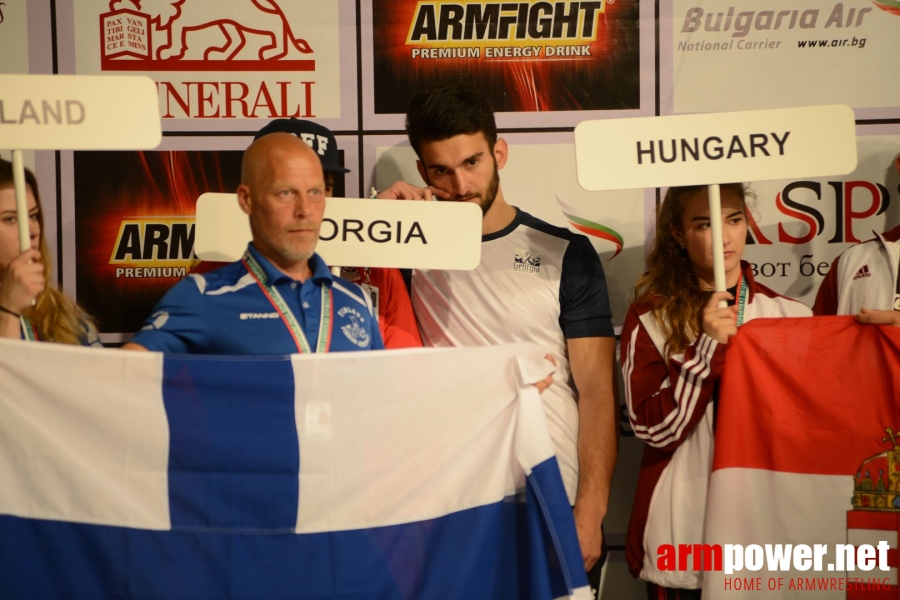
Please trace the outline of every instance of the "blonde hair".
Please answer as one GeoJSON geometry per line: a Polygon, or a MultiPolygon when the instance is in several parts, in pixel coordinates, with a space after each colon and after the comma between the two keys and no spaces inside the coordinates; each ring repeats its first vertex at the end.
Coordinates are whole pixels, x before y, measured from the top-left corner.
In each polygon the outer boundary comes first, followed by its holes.
{"type": "MultiPolygon", "coordinates": [[[[44,222],[37,180],[32,172],[26,168],[25,173],[26,183],[30,188],[37,204],[37,217],[40,228],[39,247],[43,269],[45,289],[37,298],[35,305],[25,310],[22,315],[33,325],[40,340],[61,343],[79,345],[96,335],[96,327],[93,319],[79,306],[51,283],[51,258],[44,234],[44,222]]],[[[0,187],[14,184],[12,166],[9,161],[0,158],[0,187]]]]}
{"type": "MultiPolygon", "coordinates": [[[[664,353],[666,357],[681,353],[696,339],[701,327],[702,310],[712,293],[701,288],[688,254],[674,237],[672,230],[682,231],[683,225],[683,215],[686,198],[702,190],[706,190],[707,186],[670,187],[658,212],[655,237],[651,251],[647,259],[647,272],[640,277],[633,292],[633,302],[651,306],[651,312],[665,339],[664,353]]],[[[741,201],[743,212],[747,213],[746,198],[753,195],[743,183],[721,184],[721,189],[733,192],[741,201]]]]}

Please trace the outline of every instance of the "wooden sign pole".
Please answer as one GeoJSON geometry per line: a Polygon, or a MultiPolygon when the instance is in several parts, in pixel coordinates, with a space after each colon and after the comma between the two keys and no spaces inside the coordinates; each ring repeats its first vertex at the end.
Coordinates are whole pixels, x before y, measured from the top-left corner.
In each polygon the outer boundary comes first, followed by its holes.
{"type": "Polygon", "coordinates": [[[12,150],[12,163],[14,182],[16,205],[16,211],[19,239],[19,251],[23,252],[30,248],[30,229],[27,204],[25,175],[23,159],[21,150],[12,150]]]}

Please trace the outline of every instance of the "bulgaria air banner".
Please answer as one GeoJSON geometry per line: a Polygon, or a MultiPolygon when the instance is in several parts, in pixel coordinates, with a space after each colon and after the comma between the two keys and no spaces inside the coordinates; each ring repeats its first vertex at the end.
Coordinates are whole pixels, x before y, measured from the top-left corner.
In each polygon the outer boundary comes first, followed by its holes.
{"type": "Polygon", "coordinates": [[[709,493],[705,543],[721,548],[725,567],[706,571],[703,581],[703,598],[893,598],[898,598],[897,555],[900,515],[900,328],[858,325],[852,317],[825,317],[805,319],[762,319],[743,325],[728,349],[717,416],[716,445],[709,493]]]}
{"type": "Polygon", "coordinates": [[[254,358],[234,357],[181,357],[1,340],[0,357],[0,597],[7,599],[92,598],[191,599],[349,599],[590,598],[573,520],[536,389],[524,383],[545,376],[544,350],[534,345],[254,358]]]}

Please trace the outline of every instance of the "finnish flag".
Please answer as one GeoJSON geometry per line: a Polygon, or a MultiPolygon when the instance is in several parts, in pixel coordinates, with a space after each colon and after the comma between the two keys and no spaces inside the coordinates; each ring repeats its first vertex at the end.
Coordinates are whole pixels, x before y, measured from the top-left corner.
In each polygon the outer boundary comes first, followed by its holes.
{"type": "Polygon", "coordinates": [[[590,598],[573,520],[547,430],[541,398],[528,382],[542,369],[543,349],[532,345],[275,357],[178,357],[1,340],[0,357],[0,597],[8,599],[361,599],[590,598]]]}

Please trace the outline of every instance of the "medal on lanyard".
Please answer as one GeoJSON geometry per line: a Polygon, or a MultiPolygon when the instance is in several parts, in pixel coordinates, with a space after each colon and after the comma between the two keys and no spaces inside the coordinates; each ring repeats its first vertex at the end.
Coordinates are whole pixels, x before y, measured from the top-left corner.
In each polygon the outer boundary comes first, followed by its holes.
{"type": "MultiPolygon", "coordinates": [[[[266,277],[261,267],[248,251],[244,256],[242,261],[287,327],[300,353],[313,353],[304,333],[292,311],[274,286],[270,286],[265,283],[266,277]]],[[[316,353],[328,352],[330,346],[332,319],[332,305],[331,288],[324,286],[320,293],[321,303],[320,321],[316,353]]]]}
{"type": "Polygon", "coordinates": [[[379,288],[371,284],[370,273],[370,268],[366,267],[364,271],[365,279],[364,283],[359,284],[363,291],[368,294],[372,302],[374,313],[374,317],[378,320],[379,312],[379,301],[380,295],[379,288]]]}
{"type": "Polygon", "coordinates": [[[742,325],[744,321],[744,314],[747,292],[748,294],[748,287],[746,279],[742,274],[737,301],[738,305],[737,324],[738,327],[742,325]]]}
{"type": "Polygon", "coordinates": [[[36,331],[28,320],[23,317],[20,317],[20,324],[26,341],[39,341],[39,337],[36,331]]]}

